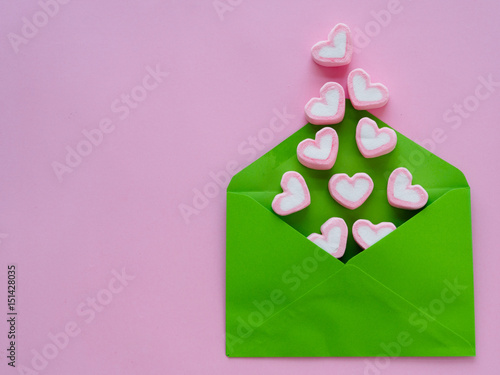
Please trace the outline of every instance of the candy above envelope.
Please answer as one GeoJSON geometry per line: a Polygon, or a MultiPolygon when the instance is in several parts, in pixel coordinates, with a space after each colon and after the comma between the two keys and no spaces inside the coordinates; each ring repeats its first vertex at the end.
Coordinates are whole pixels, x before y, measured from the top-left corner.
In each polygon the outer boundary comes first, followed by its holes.
{"type": "Polygon", "coordinates": [[[320,65],[330,67],[335,67],[349,64],[352,58],[353,50],[353,46],[351,32],[350,28],[346,25],[341,23],[335,26],[330,32],[326,41],[320,41],[313,46],[311,52],[313,60],[320,65]]]}
{"type": "Polygon", "coordinates": [[[332,168],[336,159],[339,147],[337,134],[335,130],[329,127],[325,127],[316,133],[315,139],[307,139],[300,142],[297,148],[297,156],[300,163],[308,168],[320,170],[327,170],[332,168]]]}

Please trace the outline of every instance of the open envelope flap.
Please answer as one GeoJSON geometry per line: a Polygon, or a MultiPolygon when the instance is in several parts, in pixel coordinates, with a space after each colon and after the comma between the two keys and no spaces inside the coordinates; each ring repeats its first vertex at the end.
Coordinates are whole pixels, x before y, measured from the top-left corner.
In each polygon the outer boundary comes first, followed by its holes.
{"type": "Polygon", "coordinates": [[[379,127],[391,127],[367,111],[358,111],[353,108],[351,102],[347,99],[344,119],[341,123],[329,126],[338,132],[339,140],[339,150],[336,162],[332,170],[319,171],[309,169],[298,162],[296,152],[298,144],[306,138],[314,139],[316,132],[325,127],[307,124],[264,155],[235,175],[228,186],[228,191],[237,192],[256,193],[257,200],[267,206],[267,202],[259,199],[258,193],[275,192],[279,190],[279,182],[284,171],[293,170],[303,173],[309,186],[309,180],[326,176],[327,180],[334,173],[346,173],[367,172],[375,182],[375,188],[386,188],[387,179],[390,172],[399,167],[406,167],[412,172],[417,182],[427,189],[448,191],[453,188],[468,187],[467,182],[462,172],[456,168],[395,130],[397,134],[398,141],[395,150],[388,154],[372,159],[363,158],[358,149],[355,138],[356,134],[356,126],[361,118],[368,117],[375,121],[379,127]]]}
{"type": "MultiPolygon", "coordinates": [[[[400,342],[397,356],[459,356],[474,355],[474,348],[470,341],[449,327],[461,324],[473,329],[472,291],[460,290],[452,303],[447,303],[454,297],[448,293],[439,305],[432,301],[441,298],[448,279],[452,284],[456,278],[472,283],[470,257],[463,256],[465,263],[455,262],[443,268],[433,255],[428,260],[427,273],[419,274],[423,260],[418,264],[416,272],[409,272],[416,258],[412,253],[405,252],[401,239],[392,234],[345,265],[333,257],[324,258],[315,253],[315,247],[304,237],[248,196],[232,193],[228,195],[228,221],[246,230],[228,232],[227,275],[226,323],[227,337],[227,355],[239,357],[268,356],[369,356],[394,355],[385,352],[383,348],[396,348],[391,342],[400,342]],[[422,308],[367,274],[379,266],[390,270],[393,277],[384,279],[396,283],[398,277],[404,285],[414,283],[413,300],[424,301],[422,308]],[[406,267],[390,267],[403,261],[406,253],[406,267]],[[384,261],[378,261],[377,252],[385,254],[384,261]],[[371,269],[367,254],[375,256],[371,269]],[[424,311],[432,302],[435,306],[433,311],[424,311]],[[391,264],[390,254],[400,258],[391,264]],[[432,313],[436,308],[441,315],[437,318],[432,313]],[[358,257],[364,261],[354,265],[358,257]],[[439,276],[431,276],[434,269],[439,276]]],[[[459,233],[465,228],[454,221],[445,221],[439,211],[462,205],[460,192],[453,191],[434,203],[432,215],[422,215],[431,228],[435,225],[434,217],[442,223],[441,229],[462,240],[459,233]]],[[[439,236],[430,236],[423,245],[435,249],[442,244],[439,236]]],[[[417,228],[423,228],[418,217],[430,207],[408,221],[402,228],[411,231],[414,221],[417,228]]],[[[450,211],[450,215],[457,215],[460,211],[450,211]]]]}
{"type": "MultiPolygon", "coordinates": [[[[359,120],[364,117],[370,117],[381,127],[389,126],[365,111],[356,111],[347,100],[344,120],[339,124],[332,126],[337,132],[339,137],[339,150],[337,160],[332,169],[320,171],[308,169],[298,162],[296,154],[297,145],[306,138],[313,138],[322,127],[308,124],[233,177],[227,191],[249,195],[272,213],[271,203],[275,195],[281,192],[280,181],[283,174],[288,171],[297,171],[304,177],[311,193],[311,205],[305,209],[281,219],[305,236],[318,231],[321,225],[331,217],[342,217],[350,228],[357,219],[366,219],[375,223],[389,221],[399,226],[419,212],[393,208],[387,201],[387,183],[389,174],[398,167],[407,167],[413,175],[415,183],[422,185],[429,193],[429,205],[448,191],[469,186],[461,171],[399,133],[397,146],[391,153],[374,159],[366,159],[360,154],[355,140],[356,126],[359,120]],[[368,173],[374,182],[374,189],[371,195],[362,206],[352,211],[343,207],[333,200],[328,191],[328,181],[334,173],[346,173],[352,175],[358,172],[368,173]]],[[[341,261],[345,262],[358,254],[361,250],[349,235],[346,251],[341,261]]]]}

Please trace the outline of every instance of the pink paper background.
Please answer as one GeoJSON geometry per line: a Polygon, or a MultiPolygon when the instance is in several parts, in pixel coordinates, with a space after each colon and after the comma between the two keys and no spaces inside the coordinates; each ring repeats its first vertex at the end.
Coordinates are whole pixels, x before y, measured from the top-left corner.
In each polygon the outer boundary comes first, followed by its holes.
{"type": "Polygon", "coordinates": [[[290,359],[227,359],[224,346],[225,193],[210,191],[211,173],[223,171],[228,163],[244,167],[305,124],[303,106],[327,80],[338,80],[343,86],[350,68],[362,67],[390,89],[391,98],[386,108],[372,112],[407,136],[428,147],[464,172],[472,188],[477,344],[477,358],[393,358],[380,374],[494,374],[499,365],[499,248],[493,234],[498,232],[498,152],[500,87],[493,88],[488,98],[471,100],[482,77],[500,81],[499,23],[500,3],[496,1],[400,1],[399,12],[383,19],[390,1],[257,1],[221,0],[231,8],[220,18],[211,1],[120,0],[68,2],[15,54],[7,34],[20,34],[24,18],[41,17],[35,0],[0,2],[0,158],[1,162],[0,233],[4,234],[0,246],[0,374],[16,374],[6,363],[6,264],[18,263],[18,365],[30,366],[34,350],[40,352],[50,341],[47,334],[61,332],[71,320],[82,330],[39,374],[295,374],[311,373],[364,374],[368,366],[364,358],[290,359]],[[313,63],[308,50],[339,21],[373,34],[355,55],[349,68],[322,68],[313,63]],[[116,128],[59,183],[51,164],[64,161],[67,146],[74,147],[83,139],[82,130],[95,128],[108,116],[116,128]],[[170,74],[123,120],[109,108],[113,102],[142,82],[150,65],[170,74]],[[77,312],[78,305],[99,294],[104,299],[113,271],[124,269],[135,277],[88,325],[77,312]],[[250,147],[248,137],[265,136],[274,110],[284,108],[295,117],[264,144],[250,147]],[[186,223],[179,211],[180,204],[192,205],[195,188],[213,193],[207,204],[186,223]],[[456,130],[442,115],[465,100],[471,109],[456,130]],[[429,143],[434,133],[441,143],[429,143]]]}

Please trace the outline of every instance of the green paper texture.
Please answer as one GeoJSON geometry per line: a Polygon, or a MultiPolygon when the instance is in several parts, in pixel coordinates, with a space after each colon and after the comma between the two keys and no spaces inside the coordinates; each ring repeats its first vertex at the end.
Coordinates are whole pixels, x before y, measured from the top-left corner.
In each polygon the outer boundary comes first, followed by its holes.
{"type": "Polygon", "coordinates": [[[331,170],[319,171],[302,166],[296,156],[297,145],[306,138],[313,138],[322,127],[308,124],[232,178],[227,191],[226,277],[226,354],[231,357],[413,356],[475,356],[474,303],[470,197],[470,189],[462,172],[399,133],[397,146],[392,153],[372,159],[364,158],[358,150],[355,139],[356,125],[361,118],[370,117],[380,127],[389,126],[366,111],[356,111],[346,99],[346,112],[343,122],[332,126],[339,135],[339,150],[336,163],[331,170]],[[429,194],[428,204],[419,211],[402,210],[389,205],[386,191],[389,174],[398,167],[407,167],[413,175],[413,183],[422,185],[429,194]],[[358,172],[368,173],[374,182],[374,190],[365,203],[355,210],[346,209],[333,200],[328,191],[328,181],[334,173],[346,173],[351,176],[358,172]],[[276,215],[270,207],[274,196],[282,192],[280,185],[282,174],[288,171],[297,171],[304,177],[311,193],[311,205],[302,211],[283,217],[276,215]],[[320,233],[320,226],[331,217],[342,217],[348,225],[349,235],[345,255],[340,259],[333,258],[306,238],[310,233],[320,233]],[[353,241],[351,228],[356,219],[367,219],[376,224],[383,221],[393,222],[397,227],[395,231],[364,251],[353,241]]]}

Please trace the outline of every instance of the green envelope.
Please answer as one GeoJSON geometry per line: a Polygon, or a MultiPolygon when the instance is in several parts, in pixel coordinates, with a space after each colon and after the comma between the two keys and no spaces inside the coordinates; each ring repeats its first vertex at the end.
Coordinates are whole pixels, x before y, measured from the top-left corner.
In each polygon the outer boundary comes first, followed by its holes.
{"type": "Polygon", "coordinates": [[[470,200],[470,190],[464,175],[457,169],[399,133],[397,147],[392,153],[368,160],[360,154],[355,141],[356,124],[363,117],[370,117],[381,127],[387,125],[366,111],[358,111],[346,100],[346,113],[343,122],[332,126],[339,134],[339,151],[336,163],[331,170],[319,171],[305,168],[297,160],[296,149],[299,142],[314,135],[323,127],[308,124],[232,178],[227,190],[226,311],[226,354],[231,357],[387,356],[475,356],[474,300],[470,200]],[[328,182],[333,173],[346,173],[351,176],[358,172],[366,172],[373,178],[375,188],[367,201],[355,210],[346,209],[333,200],[328,191],[328,182]],[[422,185],[429,194],[428,204],[419,211],[402,210],[389,205],[386,193],[388,177],[396,167],[407,167],[413,175],[413,183],[422,185]],[[280,185],[282,174],[287,171],[298,171],[305,179],[311,193],[311,206],[289,216],[281,217],[272,212],[271,203],[275,195],[282,192],[280,185]],[[311,233],[320,233],[320,226],[330,217],[342,217],[348,225],[349,235],[345,255],[339,259],[332,257],[306,238],[311,233]],[[391,221],[398,229],[364,251],[352,240],[351,225],[358,219],[367,219],[375,223],[391,221]]]}

